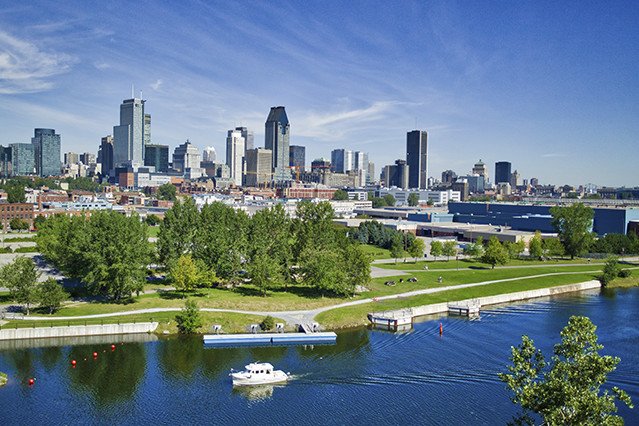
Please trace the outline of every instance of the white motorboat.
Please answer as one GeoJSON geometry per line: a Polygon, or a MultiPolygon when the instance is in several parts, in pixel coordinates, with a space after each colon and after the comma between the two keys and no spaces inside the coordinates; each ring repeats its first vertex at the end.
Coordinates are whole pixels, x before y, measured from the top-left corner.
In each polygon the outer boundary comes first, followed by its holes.
{"type": "Polygon", "coordinates": [[[256,362],[245,365],[245,370],[236,372],[232,370],[230,374],[234,386],[259,385],[286,382],[290,375],[280,370],[274,370],[274,367],[269,363],[262,363],[256,362]]]}

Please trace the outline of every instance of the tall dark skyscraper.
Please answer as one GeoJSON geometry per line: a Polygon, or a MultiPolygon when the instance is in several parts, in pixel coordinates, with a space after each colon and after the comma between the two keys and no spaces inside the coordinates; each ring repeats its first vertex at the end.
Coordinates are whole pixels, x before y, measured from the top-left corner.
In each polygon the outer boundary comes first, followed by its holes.
{"type": "Polygon", "coordinates": [[[41,177],[54,176],[59,176],[61,173],[61,139],[59,134],[55,134],[55,129],[46,129],[36,128],[34,132],[34,138],[32,138],[32,142],[35,158],[36,174],[41,177]]]}
{"type": "Polygon", "coordinates": [[[155,167],[156,172],[163,173],[168,172],[169,156],[169,145],[145,144],[145,149],[144,166],[151,166],[155,167]]]}
{"type": "Polygon", "coordinates": [[[409,167],[408,187],[411,188],[427,189],[428,183],[428,156],[427,131],[414,130],[407,133],[406,158],[406,162],[409,167]]]}
{"type": "Polygon", "coordinates": [[[504,183],[509,183],[511,178],[511,162],[495,162],[495,184],[504,183]]]}
{"type": "Polygon", "coordinates": [[[287,181],[291,180],[291,175],[289,165],[289,157],[290,143],[289,139],[290,125],[284,106],[272,107],[265,124],[265,149],[272,150],[272,161],[273,177],[274,181],[287,181]]]}
{"type": "Polygon", "coordinates": [[[305,172],[305,147],[301,146],[291,145],[289,153],[289,166],[297,171],[301,172],[305,172]]]}
{"type": "Polygon", "coordinates": [[[99,153],[99,161],[101,165],[101,172],[103,176],[111,176],[114,168],[113,138],[111,135],[109,135],[101,138],[101,143],[99,153]]]}

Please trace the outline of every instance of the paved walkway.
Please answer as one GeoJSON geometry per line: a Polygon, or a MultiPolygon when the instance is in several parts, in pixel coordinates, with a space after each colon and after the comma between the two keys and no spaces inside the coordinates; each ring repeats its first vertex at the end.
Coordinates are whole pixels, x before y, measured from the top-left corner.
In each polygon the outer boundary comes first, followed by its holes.
{"type": "MultiPolygon", "coordinates": [[[[436,293],[446,291],[488,285],[496,283],[506,282],[545,277],[563,275],[569,275],[600,272],[598,270],[590,271],[562,272],[542,274],[538,275],[486,281],[464,284],[416,290],[403,293],[356,300],[309,310],[279,311],[250,311],[231,309],[201,308],[200,310],[204,312],[214,312],[248,314],[250,315],[265,316],[269,315],[283,320],[290,324],[296,324],[312,322],[317,315],[323,312],[334,309],[373,303],[379,301],[405,298],[419,295],[436,293]]],[[[54,321],[59,320],[63,321],[68,320],[103,318],[119,316],[145,314],[150,314],[162,312],[176,312],[181,310],[181,308],[151,308],[147,309],[80,316],[52,317],[30,316],[19,316],[19,319],[35,321],[40,320],[54,321]]]]}

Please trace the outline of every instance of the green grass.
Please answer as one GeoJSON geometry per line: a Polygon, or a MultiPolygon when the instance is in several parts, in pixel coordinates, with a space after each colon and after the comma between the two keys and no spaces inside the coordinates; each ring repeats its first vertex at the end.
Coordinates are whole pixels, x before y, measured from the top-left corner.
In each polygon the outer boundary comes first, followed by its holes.
{"type": "Polygon", "coordinates": [[[367,244],[361,244],[360,246],[364,252],[371,256],[372,260],[379,259],[389,259],[391,258],[390,254],[390,250],[378,247],[373,245],[367,244]]]}
{"type": "Polygon", "coordinates": [[[29,246],[31,247],[18,247],[14,249],[14,253],[35,253],[39,252],[39,251],[38,247],[34,246],[29,246]]]}
{"type": "Polygon", "coordinates": [[[364,325],[368,324],[367,313],[375,311],[384,311],[466,299],[551,287],[588,281],[597,278],[591,273],[582,273],[584,274],[566,275],[526,279],[455,290],[451,290],[433,294],[427,294],[406,298],[383,301],[355,306],[330,310],[320,314],[315,319],[327,328],[344,328],[364,325]]]}
{"type": "Polygon", "coordinates": [[[149,237],[158,237],[160,227],[159,225],[157,226],[150,226],[147,228],[149,237]]]}
{"type": "MultiPolygon", "coordinates": [[[[423,261],[413,262],[412,258],[407,258],[405,263],[402,258],[396,263],[374,264],[374,266],[385,269],[400,270],[421,270],[426,266],[430,269],[484,268],[491,268],[490,265],[478,261],[467,259],[461,259],[458,261],[453,258],[447,262],[445,258],[435,261],[423,261]]],[[[558,264],[588,264],[597,265],[605,263],[605,260],[593,260],[589,262],[587,259],[567,259],[560,258],[546,261],[519,259],[510,260],[505,266],[539,266],[537,265],[552,266],[558,264]]],[[[502,266],[496,266],[496,270],[502,266]]]]}
{"type": "MultiPolygon", "coordinates": [[[[29,321],[20,320],[10,321],[0,328],[58,327],[61,326],[130,323],[134,323],[156,321],[159,323],[156,333],[161,333],[166,330],[172,333],[177,333],[177,329],[175,319],[175,315],[179,312],[162,312],[160,313],[137,315],[126,315],[115,317],[82,320],[82,319],[68,321],[64,320],[53,321],[49,320],[29,321]]],[[[201,313],[204,326],[199,330],[204,333],[210,332],[212,325],[217,324],[222,325],[223,332],[228,333],[233,333],[246,332],[249,325],[259,323],[265,318],[261,316],[230,313],[202,312],[201,313]]],[[[276,318],[276,322],[285,322],[282,320],[276,318]]]]}
{"type": "Polygon", "coordinates": [[[34,241],[35,234],[31,235],[33,236],[21,237],[9,237],[4,239],[5,244],[6,243],[13,242],[34,242],[35,240],[34,241]]]}

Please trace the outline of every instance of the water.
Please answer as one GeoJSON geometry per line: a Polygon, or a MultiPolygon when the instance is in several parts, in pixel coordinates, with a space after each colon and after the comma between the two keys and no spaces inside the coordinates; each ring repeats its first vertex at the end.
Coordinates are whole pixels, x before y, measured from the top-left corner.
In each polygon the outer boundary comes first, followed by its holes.
{"type": "MultiPolygon", "coordinates": [[[[26,347],[24,343],[0,343],[0,370],[8,373],[11,380],[0,392],[0,424],[139,424],[143,423],[216,424],[407,424],[506,424],[517,411],[496,374],[505,370],[511,345],[519,344],[521,334],[529,334],[544,352],[548,355],[570,315],[587,315],[595,322],[605,353],[619,356],[623,359],[608,381],[628,391],[635,403],[639,401],[639,288],[609,293],[559,297],[554,299],[496,308],[483,312],[480,321],[446,317],[418,322],[411,333],[399,334],[361,329],[339,333],[337,346],[305,347],[204,349],[201,338],[146,338],[146,342],[117,341],[116,351],[110,351],[111,338],[102,338],[71,346],[67,341],[56,347],[26,347]],[[233,389],[227,375],[231,368],[237,369],[254,360],[274,363],[276,367],[293,373],[295,378],[286,385],[243,390],[233,389]],[[445,328],[443,338],[437,335],[440,320],[445,328]],[[36,377],[36,384],[30,388],[27,383],[28,377],[36,377]],[[70,365],[71,358],[79,361],[75,370],[70,365]],[[94,351],[100,352],[96,361],[91,355],[94,351]]],[[[620,407],[620,413],[628,424],[639,424],[639,411],[620,407]]]]}

